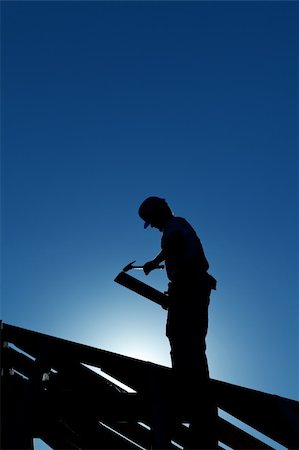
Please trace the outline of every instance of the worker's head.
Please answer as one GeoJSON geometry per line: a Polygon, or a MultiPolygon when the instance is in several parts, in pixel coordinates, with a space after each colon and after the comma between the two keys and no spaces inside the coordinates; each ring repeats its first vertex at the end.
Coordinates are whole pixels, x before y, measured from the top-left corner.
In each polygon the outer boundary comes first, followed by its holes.
{"type": "Polygon", "coordinates": [[[144,228],[146,228],[150,225],[153,227],[157,228],[161,231],[163,230],[164,226],[169,219],[173,216],[173,214],[167,203],[164,199],[158,197],[152,196],[145,199],[139,208],[139,215],[144,221],[144,228]]]}

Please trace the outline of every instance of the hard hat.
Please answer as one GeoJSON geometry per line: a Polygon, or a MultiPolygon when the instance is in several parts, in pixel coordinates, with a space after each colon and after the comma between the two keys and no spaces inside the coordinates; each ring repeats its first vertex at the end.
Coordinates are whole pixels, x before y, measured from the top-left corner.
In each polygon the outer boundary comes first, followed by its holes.
{"type": "Polygon", "coordinates": [[[139,208],[139,216],[145,221],[144,226],[144,228],[147,228],[150,224],[153,218],[165,212],[166,209],[169,210],[169,207],[167,203],[164,199],[154,196],[149,197],[143,201],[139,208]]]}

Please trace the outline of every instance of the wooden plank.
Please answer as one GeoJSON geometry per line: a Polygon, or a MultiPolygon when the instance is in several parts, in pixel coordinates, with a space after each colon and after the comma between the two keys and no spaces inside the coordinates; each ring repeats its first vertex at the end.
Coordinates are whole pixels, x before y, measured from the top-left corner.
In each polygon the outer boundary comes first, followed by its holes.
{"type": "Polygon", "coordinates": [[[115,422],[110,424],[115,430],[124,435],[138,444],[142,447],[147,449],[151,448],[151,431],[146,429],[140,425],[136,422],[128,421],[121,422],[115,422]]]}
{"type": "Polygon", "coordinates": [[[74,408],[78,414],[82,412],[88,411],[100,420],[139,420],[143,415],[143,403],[136,394],[130,394],[112,385],[110,382],[86,368],[79,365],[71,365],[66,369],[60,368],[57,375],[53,376],[53,382],[50,381],[48,388],[51,393],[50,399],[52,403],[51,409],[60,408],[66,411],[70,411],[74,408]]]}
{"type": "Polygon", "coordinates": [[[298,428],[299,418],[299,402],[277,396],[227,383],[216,381],[214,379],[213,384],[217,401],[218,407],[274,440],[284,446],[292,449],[299,448],[299,432],[298,428]]]}
{"type": "Polygon", "coordinates": [[[254,437],[248,433],[242,430],[225,420],[219,417],[218,419],[219,435],[219,441],[225,444],[234,449],[243,450],[253,450],[251,449],[260,450],[273,450],[273,447],[271,447],[254,437]]]}
{"type": "Polygon", "coordinates": [[[133,277],[125,272],[120,272],[117,276],[114,281],[123,286],[144,297],[163,307],[163,308],[167,308],[169,301],[167,295],[161,292],[141,281],[133,277]]]}
{"type": "Polygon", "coordinates": [[[34,361],[27,356],[9,347],[5,347],[2,352],[1,358],[2,368],[14,369],[22,374],[28,378],[32,377],[35,372],[34,365],[34,361]]]}

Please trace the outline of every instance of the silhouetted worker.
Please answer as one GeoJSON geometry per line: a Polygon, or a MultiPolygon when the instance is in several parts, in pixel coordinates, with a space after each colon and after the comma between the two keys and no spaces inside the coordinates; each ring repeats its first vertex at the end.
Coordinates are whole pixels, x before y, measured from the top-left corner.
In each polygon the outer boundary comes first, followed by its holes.
{"type": "MultiPolygon", "coordinates": [[[[154,259],[144,264],[143,269],[146,275],[156,268],[164,260],[169,281],[168,295],[169,299],[166,333],[170,343],[172,364],[174,377],[174,396],[172,409],[185,410],[190,418],[189,436],[190,440],[186,447],[192,449],[213,449],[218,448],[217,432],[217,411],[210,387],[208,366],[206,356],[206,345],[205,340],[208,327],[208,311],[211,289],[216,289],[216,280],[207,273],[209,266],[200,240],[193,228],[184,218],[174,216],[166,201],[158,197],[148,197],[141,205],[139,209],[139,216],[145,221],[144,227],[153,226],[162,232],[161,251],[154,259]]],[[[157,444],[157,448],[169,448],[170,444],[168,439],[168,443],[157,444]]]]}

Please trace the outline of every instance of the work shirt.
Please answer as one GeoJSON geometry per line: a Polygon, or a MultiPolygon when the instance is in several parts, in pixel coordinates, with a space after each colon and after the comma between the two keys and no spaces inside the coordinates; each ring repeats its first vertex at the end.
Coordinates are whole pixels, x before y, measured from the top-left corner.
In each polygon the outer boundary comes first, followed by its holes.
{"type": "Polygon", "coordinates": [[[189,223],[184,218],[173,216],[166,224],[164,227],[161,242],[161,247],[165,254],[165,262],[167,274],[170,281],[173,282],[194,277],[204,273],[208,270],[209,266],[208,262],[205,256],[201,242],[195,231],[189,223]]]}

